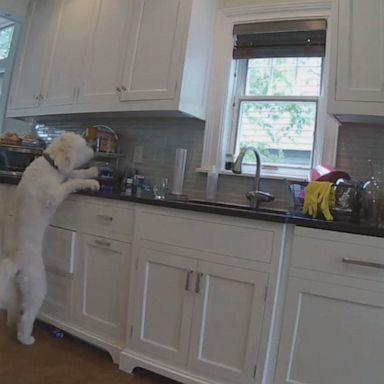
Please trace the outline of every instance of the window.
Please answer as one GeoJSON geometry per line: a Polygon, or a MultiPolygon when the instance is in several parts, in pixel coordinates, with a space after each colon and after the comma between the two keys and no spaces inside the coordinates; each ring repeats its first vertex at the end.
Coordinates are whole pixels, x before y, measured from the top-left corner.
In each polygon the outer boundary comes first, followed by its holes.
{"type": "Polygon", "coordinates": [[[13,36],[14,29],[14,25],[9,25],[0,29],[0,61],[8,58],[10,52],[11,44],[13,36]]]}
{"type": "Polygon", "coordinates": [[[4,19],[0,17],[0,132],[3,128],[3,125],[10,79],[10,73],[12,66],[14,53],[13,44],[15,40],[16,30],[17,28],[14,23],[8,20],[4,19]]]}
{"type": "MultiPolygon", "coordinates": [[[[259,150],[263,167],[278,170],[282,173],[287,170],[306,170],[311,169],[313,158],[322,72],[322,60],[325,50],[325,29],[326,25],[324,20],[316,20],[302,21],[287,21],[241,24],[234,26],[234,43],[233,56],[235,64],[234,98],[232,116],[232,132],[229,150],[238,154],[243,147],[254,146],[259,150]]],[[[251,152],[244,159],[245,164],[254,165],[256,160],[251,152]]]]}
{"type": "MultiPolygon", "coordinates": [[[[273,57],[271,58],[242,59],[237,62],[237,77],[234,108],[234,132],[232,145],[237,153],[245,146],[254,146],[259,150],[264,167],[303,169],[311,168],[315,135],[318,103],[320,89],[322,66],[322,57],[273,57]]],[[[253,153],[249,153],[244,162],[253,165],[255,161],[253,153]]]]}
{"type": "Polygon", "coordinates": [[[10,53],[11,45],[13,37],[14,29],[14,25],[12,24],[1,27],[0,23],[0,98],[2,93],[2,87],[4,80],[5,73],[8,67],[8,58],[10,53]]]}

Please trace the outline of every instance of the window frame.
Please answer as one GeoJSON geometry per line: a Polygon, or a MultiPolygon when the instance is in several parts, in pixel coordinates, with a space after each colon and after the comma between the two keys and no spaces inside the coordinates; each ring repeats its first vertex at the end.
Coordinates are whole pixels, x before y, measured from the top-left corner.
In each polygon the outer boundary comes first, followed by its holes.
{"type": "MultiPolygon", "coordinates": [[[[327,20],[326,54],[323,60],[321,92],[318,101],[318,108],[317,127],[314,146],[313,161],[314,165],[320,163],[335,165],[339,122],[326,112],[330,82],[329,76],[331,55],[335,50],[332,38],[337,32],[337,8],[333,1],[316,1],[309,3],[304,0],[299,0],[293,3],[287,3],[283,7],[281,3],[271,4],[267,3],[219,9],[216,21],[212,52],[211,73],[208,96],[208,104],[202,162],[198,172],[207,172],[213,168],[218,169],[220,173],[232,175],[230,171],[224,171],[225,155],[228,151],[231,138],[231,129],[233,117],[231,112],[234,99],[235,83],[233,75],[235,70],[235,62],[232,58],[233,40],[233,26],[240,23],[309,19],[323,18],[327,20]]],[[[262,178],[267,178],[291,180],[304,180],[308,178],[308,171],[288,172],[278,172],[265,166],[261,173],[262,178]]],[[[255,167],[243,166],[243,176],[254,177],[255,167]]]]}
{"type": "Polygon", "coordinates": [[[7,58],[0,60],[0,74],[3,78],[1,93],[0,98],[0,132],[2,132],[4,128],[5,124],[6,109],[10,87],[11,78],[16,52],[17,45],[19,38],[21,27],[20,23],[16,21],[10,19],[0,23],[0,29],[6,28],[13,24],[14,28],[9,54],[7,58]]]}
{"type": "MultiPolygon", "coordinates": [[[[320,94],[316,96],[249,96],[245,95],[246,84],[248,71],[248,59],[243,59],[239,60],[235,60],[233,77],[235,77],[234,84],[231,125],[228,129],[230,130],[226,153],[236,154],[236,145],[239,133],[239,125],[241,105],[242,101],[253,101],[258,102],[269,101],[310,102],[315,102],[316,104],[315,129],[311,154],[311,157],[309,166],[298,166],[279,164],[280,165],[268,164],[262,164],[262,171],[274,171],[278,174],[287,174],[286,170],[297,170],[299,174],[303,171],[308,172],[313,164],[319,115],[318,111],[320,94]]],[[[322,60],[321,69],[320,90],[322,85],[323,73],[323,58],[322,60]]],[[[244,166],[249,168],[254,166],[244,163],[244,166]]]]}

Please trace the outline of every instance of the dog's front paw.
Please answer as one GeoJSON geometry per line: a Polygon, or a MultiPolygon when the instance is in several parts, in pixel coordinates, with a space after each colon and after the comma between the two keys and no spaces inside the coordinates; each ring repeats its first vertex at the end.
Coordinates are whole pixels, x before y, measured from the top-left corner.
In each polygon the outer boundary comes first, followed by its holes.
{"type": "Polygon", "coordinates": [[[96,167],[92,167],[88,169],[90,179],[91,178],[97,178],[99,174],[99,169],[96,167]]]}
{"type": "Polygon", "coordinates": [[[100,185],[98,181],[96,180],[89,180],[87,181],[87,185],[86,189],[88,189],[92,191],[98,191],[100,189],[100,185]]]}
{"type": "Polygon", "coordinates": [[[21,343],[25,345],[31,345],[35,343],[35,338],[33,336],[29,335],[30,336],[25,336],[20,333],[18,333],[17,337],[20,343],[21,343]]]}

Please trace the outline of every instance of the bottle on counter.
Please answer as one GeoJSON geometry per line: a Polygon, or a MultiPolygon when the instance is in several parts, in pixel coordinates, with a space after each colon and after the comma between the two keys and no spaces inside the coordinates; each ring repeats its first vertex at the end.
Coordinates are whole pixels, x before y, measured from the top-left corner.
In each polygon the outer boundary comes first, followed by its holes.
{"type": "Polygon", "coordinates": [[[234,158],[233,154],[229,153],[227,153],[225,157],[225,169],[228,170],[232,170],[234,166],[234,158]]]}
{"type": "Polygon", "coordinates": [[[123,183],[123,195],[128,196],[132,196],[133,194],[133,177],[129,176],[126,176],[123,183]]]}
{"type": "Polygon", "coordinates": [[[144,176],[138,174],[138,170],[136,170],[134,175],[133,178],[133,192],[132,190],[133,195],[137,197],[141,197],[143,188],[144,180],[144,176]]]}

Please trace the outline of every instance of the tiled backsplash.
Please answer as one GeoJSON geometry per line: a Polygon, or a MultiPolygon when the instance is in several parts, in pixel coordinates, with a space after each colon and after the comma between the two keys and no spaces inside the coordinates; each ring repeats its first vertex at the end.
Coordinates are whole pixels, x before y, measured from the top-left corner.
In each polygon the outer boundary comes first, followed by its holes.
{"type": "Polygon", "coordinates": [[[337,167],[346,170],[352,177],[364,181],[368,179],[370,175],[369,158],[373,161],[375,170],[384,172],[384,127],[377,125],[350,124],[341,126],[339,130],[339,137],[337,155],[337,167]]]}
{"type": "MultiPolygon", "coordinates": [[[[152,184],[157,176],[168,177],[171,184],[176,148],[184,148],[188,151],[185,177],[184,182],[184,192],[194,198],[205,198],[206,174],[195,172],[201,163],[204,135],[204,122],[199,120],[186,118],[149,118],[103,121],[101,123],[109,125],[118,132],[121,142],[121,151],[127,155],[120,163],[120,168],[133,172],[137,169],[152,184]],[[142,150],[142,159],[138,162],[134,161],[135,147],[142,150]]],[[[372,159],[376,168],[384,171],[384,128],[379,126],[345,125],[340,127],[337,158],[337,166],[349,172],[353,177],[366,180],[369,174],[368,159],[372,159]]],[[[228,175],[220,175],[219,179],[217,200],[235,203],[247,203],[244,194],[253,188],[254,179],[250,177],[236,177],[228,175]]],[[[287,183],[281,180],[261,179],[261,189],[272,193],[275,197],[275,201],[267,205],[282,208],[290,205],[290,199],[287,183]]],[[[96,123],[93,121],[77,123],[56,124],[57,126],[84,127],[96,123]]]]}

